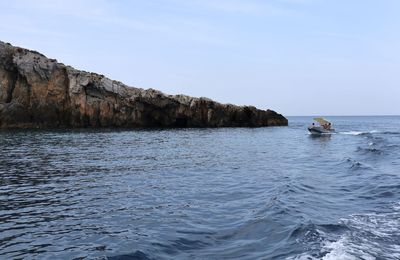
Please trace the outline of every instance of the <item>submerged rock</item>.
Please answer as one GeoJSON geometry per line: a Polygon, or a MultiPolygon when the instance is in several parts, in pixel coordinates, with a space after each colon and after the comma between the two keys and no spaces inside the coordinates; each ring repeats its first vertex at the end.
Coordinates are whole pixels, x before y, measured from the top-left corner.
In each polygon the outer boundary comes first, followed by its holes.
{"type": "Polygon", "coordinates": [[[0,128],[51,127],[229,127],[244,126],[248,127],[288,125],[287,119],[281,115],[271,110],[260,110],[250,106],[237,106],[229,104],[221,104],[206,98],[196,98],[183,95],[167,95],[157,90],[129,87],[120,82],[108,79],[102,75],[77,70],[69,66],[64,65],[37,52],[13,46],[0,41],[0,128]]]}

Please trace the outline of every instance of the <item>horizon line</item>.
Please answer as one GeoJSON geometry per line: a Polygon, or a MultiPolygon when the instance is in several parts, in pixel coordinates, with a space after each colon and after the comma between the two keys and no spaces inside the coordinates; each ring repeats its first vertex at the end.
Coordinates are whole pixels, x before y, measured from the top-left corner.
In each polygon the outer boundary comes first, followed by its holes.
{"type": "Polygon", "coordinates": [[[389,114],[383,115],[383,114],[381,115],[283,115],[286,117],[373,117],[371,116],[380,117],[387,117],[400,116],[400,114],[395,114],[391,115],[389,114]]]}

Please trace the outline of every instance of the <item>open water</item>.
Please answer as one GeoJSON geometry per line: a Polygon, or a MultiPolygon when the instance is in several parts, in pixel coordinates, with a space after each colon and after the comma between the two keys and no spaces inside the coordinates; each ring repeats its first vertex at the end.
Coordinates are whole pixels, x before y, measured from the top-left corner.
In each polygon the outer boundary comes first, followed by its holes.
{"type": "Polygon", "coordinates": [[[338,133],[317,138],[308,134],[306,128],[312,121],[312,117],[290,117],[288,127],[249,128],[128,130],[25,130],[0,132],[0,259],[277,259],[400,259],[400,117],[330,117],[338,133]]]}

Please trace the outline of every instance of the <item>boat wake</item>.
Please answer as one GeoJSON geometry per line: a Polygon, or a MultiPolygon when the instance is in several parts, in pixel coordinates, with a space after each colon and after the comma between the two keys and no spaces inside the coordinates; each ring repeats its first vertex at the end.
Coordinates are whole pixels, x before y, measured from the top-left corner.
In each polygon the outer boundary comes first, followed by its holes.
{"type": "Polygon", "coordinates": [[[336,232],[331,232],[318,226],[312,231],[308,231],[304,236],[302,241],[310,251],[287,259],[305,260],[316,259],[328,260],[345,259],[390,259],[388,260],[400,259],[400,204],[396,204],[390,208],[388,212],[383,213],[355,214],[346,219],[341,219],[337,226],[342,228],[343,233],[339,237],[336,232]],[[312,234],[310,243],[310,238],[306,238],[312,234]],[[317,244],[310,247],[312,243],[317,244]],[[318,248],[319,246],[319,250],[314,250],[318,248]]]}
{"type": "Polygon", "coordinates": [[[366,135],[378,134],[387,135],[400,135],[400,132],[394,131],[385,131],[374,130],[370,131],[347,131],[337,132],[335,133],[346,135],[355,135],[353,136],[366,135]]]}
{"type": "Polygon", "coordinates": [[[373,134],[380,133],[380,132],[376,130],[371,130],[373,131],[366,131],[368,132],[360,131],[351,131],[337,132],[337,133],[345,135],[352,135],[356,136],[363,135],[373,134]]]}

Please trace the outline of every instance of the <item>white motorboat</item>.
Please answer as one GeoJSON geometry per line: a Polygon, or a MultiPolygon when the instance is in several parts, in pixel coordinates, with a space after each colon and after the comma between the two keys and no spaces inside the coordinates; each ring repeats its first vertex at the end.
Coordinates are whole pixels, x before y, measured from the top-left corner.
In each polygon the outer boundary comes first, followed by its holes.
{"type": "Polygon", "coordinates": [[[310,127],[309,125],[308,129],[311,134],[321,135],[322,134],[330,134],[336,131],[332,128],[331,129],[332,124],[330,122],[323,118],[314,118],[314,120],[320,125],[316,125],[313,123],[310,127]]]}

